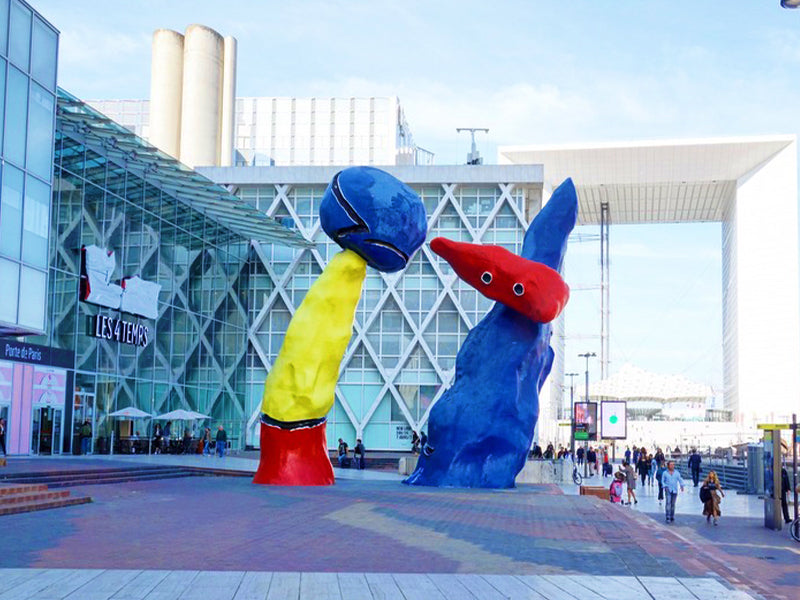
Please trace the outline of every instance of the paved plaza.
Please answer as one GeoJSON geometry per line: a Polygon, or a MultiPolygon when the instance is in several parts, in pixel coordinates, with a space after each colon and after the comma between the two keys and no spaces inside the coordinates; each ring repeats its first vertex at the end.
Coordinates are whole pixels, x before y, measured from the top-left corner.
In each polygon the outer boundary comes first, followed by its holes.
{"type": "MultiPolygon", "coordinates": [[[[640,504],[630,508],[575,494],[575,486],[538,485],[503,491],[408,488],[392,473],[342,472],[336,486],[319,488],[255,487],[247,477],[196,477],[73,487],[72,493],[92,495],[93,504],[0,517],[0,598],[379,598],[719,598],[754,597],[798,599],[800,549],[784,532],[765,531],[755,512],[761,505],[750,497],[731,495],[724,501],[720,527],[707,526],[693,488],[679,498],[676,525],[664,525],[652,489],[641,490],[640,504]]],[[[149,461],[200,463],[241,472],[256,465],[246,458],[154,457],[149,461]]],[[[112,461],[89,458],[48,460],[48,470],[54,463],[106,466],[112,461]]],[[[113,463],[135,464],[142,459],[113,458],[113,463]]]]}

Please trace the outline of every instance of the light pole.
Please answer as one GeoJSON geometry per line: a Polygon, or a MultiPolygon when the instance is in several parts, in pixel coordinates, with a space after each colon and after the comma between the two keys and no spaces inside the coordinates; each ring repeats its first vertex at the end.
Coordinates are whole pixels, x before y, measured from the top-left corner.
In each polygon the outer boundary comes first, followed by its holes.
{"type": "Polygon", "coordinates": [[[565,373],[565,377],[570,377],[570,413],[571,427],[570,452],[572,460],[575,461],[575,437],[574,439],[575,431],[574,408],[574,378],[580,374],[578,373],[565,373]]]}
{"type": "MultiPolygon", "coordinates": [[[[592,352],[586,352],[577,356],[586,359],[585,382],[585,401],[587,404],[587,409],[588,411],[589,393],[589,358],[596,357],[596,353],[592,352]]],[[[584,464],[584,476],[588,476],[588,458],[584,464]]],[[[588,453],[588,426],[587,428],[587,438],[584,442],[585,453],[588,453]]]]}

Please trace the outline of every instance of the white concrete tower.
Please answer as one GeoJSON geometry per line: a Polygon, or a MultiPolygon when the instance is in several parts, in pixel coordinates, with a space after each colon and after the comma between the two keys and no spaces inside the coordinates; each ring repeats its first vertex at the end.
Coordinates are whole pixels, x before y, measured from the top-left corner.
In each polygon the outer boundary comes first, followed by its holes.
{"type": "Polygon", "coordinates": [[[191,167],[220,165],[220,126],[222,102],[224,41],[221,35],[208,27],[194,24],[188,27],[185,34],[184,47],[182,110],[180,145],[180,161],[191,167]]]}
{"type": "Polygon", "coordinates": [[[166,29],[159,29],[153,33],[150,98],[150,128],[149,139],[152,144],[175,158],[180,158],[180,140],[183,73],[184,36],[178,32],[166,29]]]}
{"type": "Polygon", "coordinates": [[[236,78],[237,44],[236,39],[227,35],[224,39],[223,70],[222,97],[220,128],[220,166],[233,166],[236,104],[236,78]]]}

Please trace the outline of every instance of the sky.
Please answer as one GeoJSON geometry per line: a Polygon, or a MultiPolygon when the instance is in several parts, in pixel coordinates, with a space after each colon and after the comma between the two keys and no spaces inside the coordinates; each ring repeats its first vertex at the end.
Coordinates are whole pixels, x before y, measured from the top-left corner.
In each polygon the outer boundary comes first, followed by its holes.
{"type": "MultiPolygon", "coordinates": [[[[83,99],[148,98],[151,41],[155,28],[183,30],[191,23],[202,23],[239,40],[237,96],[399,96],[417,144],[435,153],[436,164],[462,164],[469,149],[469,136],[455,133],[456,127],[488,127],[488,134],[477,134],[477,143],[486,163],[496,163],[498,145],[553,144],[800,133],[800,10],[781,9],[779,0],[732,0],[725,2],[616,0],[603,2],[583,0],[416,1],[360,0],[248,0],[72,0],[28,0],[61,31],[59,85],[83,99]]],[[[714,223],[674,226],[611,226],[611,374],[627,362],[663,374],[680,374],[721,390],[721,281],[720,226],[714,223]]],[[[567,280],[574,288],[567,320],[566,370],[584,373],[585,363],[577,353],[599,351],[600,293],[583,289],[599,282],[597,229],[585,229],[580,237],[596,239],[573,243],[568,252],[567,280]]],[[[599,365],[590,363],[590,377],[599,378],[599,365]]]]}

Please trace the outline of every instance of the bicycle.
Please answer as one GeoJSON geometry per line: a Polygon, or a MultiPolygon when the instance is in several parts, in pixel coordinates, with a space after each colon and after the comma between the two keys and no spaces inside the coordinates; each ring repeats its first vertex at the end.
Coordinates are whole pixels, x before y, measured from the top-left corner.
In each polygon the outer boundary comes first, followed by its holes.
{"type": "Polygon", "coordinates": [[[572,478],[573,482],[577,485],[580,486],[582,482],[583,478],[579,472],[578,467],[577,465],[573,465],[572,478]]]}
{"type": "Polygon", "coordinates": [[[791,522],[789,526],[789,532],[791,536],[796,542],[800,542],[800,517],[791,522]]]}

